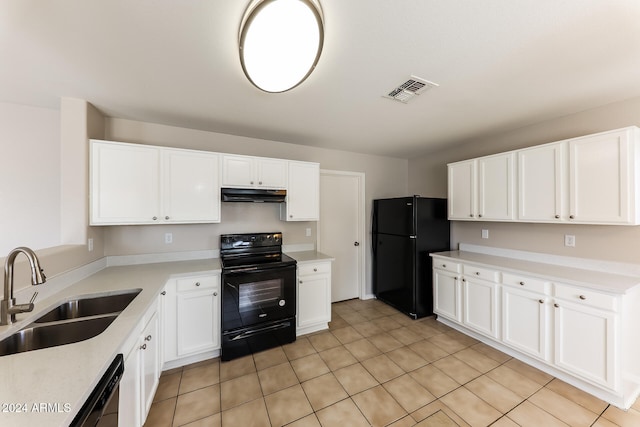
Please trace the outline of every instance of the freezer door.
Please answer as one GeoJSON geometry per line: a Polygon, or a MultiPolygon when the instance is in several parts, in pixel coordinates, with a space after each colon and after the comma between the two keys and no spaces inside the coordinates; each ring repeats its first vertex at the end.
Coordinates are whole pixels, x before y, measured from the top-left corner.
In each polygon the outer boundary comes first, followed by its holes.
{"type": "Polygon", "coordinates": [[[377,233],[407,236],[415,235],[415,200],[412,196],[407,198],[382,199],[374,200],[373,219],[373,232],[377,233]]]}
{"type": "Polygon", "coordinates": [[[377,234],[374,241],[373,268],[374,292],[377,298],[408,314],[415,313],[415,268],[416,240],[409,237],[383,234],[377,234]]]}

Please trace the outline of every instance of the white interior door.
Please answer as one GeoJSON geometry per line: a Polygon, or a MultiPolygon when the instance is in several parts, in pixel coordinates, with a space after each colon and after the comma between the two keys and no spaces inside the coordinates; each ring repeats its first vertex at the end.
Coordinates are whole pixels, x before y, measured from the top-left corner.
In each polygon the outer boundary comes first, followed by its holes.
{"type": "Polygon", "coordinates": [[[320,175],[320,220],[318,224],[318,250],[335,258],[332,267],[332,286],[331,293],[333,302],[361,297],[363,287],[364,269],[364,250],[366,246],[364,240],[364,174],[358,173],[321,170],[320,175]]]}

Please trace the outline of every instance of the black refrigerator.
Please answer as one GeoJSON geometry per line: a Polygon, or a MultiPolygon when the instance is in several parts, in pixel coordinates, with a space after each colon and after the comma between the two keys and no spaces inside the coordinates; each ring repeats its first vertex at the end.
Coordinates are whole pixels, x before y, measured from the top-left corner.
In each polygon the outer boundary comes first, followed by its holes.
{"type": "Polygon", "coordinates": [[[374,200],[372,221],[373,281],[374,295],[380,300],[392,306],[415,319],[433,314],[432,267],[432,260],[429,253],[450,250],[450,228],[447,216],[447,199],[429,198],[414,196],[410,197],[374,200]]]}

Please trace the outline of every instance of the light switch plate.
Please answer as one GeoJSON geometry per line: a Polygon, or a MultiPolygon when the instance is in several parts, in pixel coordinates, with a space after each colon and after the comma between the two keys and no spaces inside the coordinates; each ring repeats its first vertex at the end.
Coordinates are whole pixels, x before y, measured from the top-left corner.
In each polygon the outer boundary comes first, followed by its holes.
{"type": "Polygon", "coordinates": [[[489,230],[487,229],[482,229],[481,233],[481,237],[484,239],[488,239],[489,237],[489,230]]]}
{"type": "Polygon", "coordinates": [[[565,242],[565,246],[568,247],[575,247],[575,235],[566,235],[564,236],[565,242]]]}

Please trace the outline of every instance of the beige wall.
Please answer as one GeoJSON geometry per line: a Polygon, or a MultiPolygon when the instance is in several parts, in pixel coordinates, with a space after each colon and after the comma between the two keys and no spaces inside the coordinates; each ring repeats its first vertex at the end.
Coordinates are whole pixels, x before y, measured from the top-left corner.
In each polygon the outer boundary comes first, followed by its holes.
{"type": "MultiPolygon", "coordinates": [[[[447,176],[446,163],[535,145],[632,125],[640,125],[640,97],[602,107],[555,119],[489,137],[480,137],[457,146],[409,162],[409,192],[440,197],[447,197],[447,176]]],[[[628,226],[597,226],[513,223],[469,222],[457,221],[452,223],[452,244],[455,248],[460,242],[570,256],[611,260],[623,262],[640,263],[640,227],[628,226]],[[576,235],[576,248],[564,247],[564,234],[576,235]],[[481,229],[489,229],[489,239],[481,239],[481,229]]]]}
{"type": "Polygon", "coordinates": [[[57,160],[60,156],[60,112],[55,110],[5,103],[0,103],[0,150],[2,161],[0,168],[0,258],[13,248],[19,246],[28,246],[36,249],[59,245],[61,241],[60,230],[60,164],[57,160]]]}

